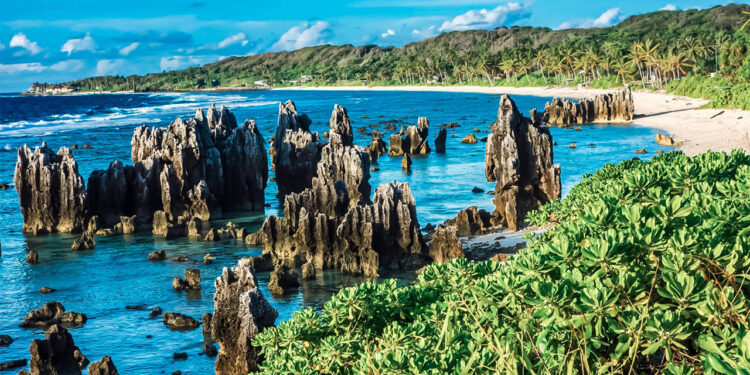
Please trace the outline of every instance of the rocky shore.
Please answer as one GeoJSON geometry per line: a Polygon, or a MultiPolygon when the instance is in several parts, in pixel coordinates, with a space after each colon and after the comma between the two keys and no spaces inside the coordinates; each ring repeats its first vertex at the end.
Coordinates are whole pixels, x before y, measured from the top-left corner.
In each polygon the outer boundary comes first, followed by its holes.
{"type": "MultiPolygon", "coordinates": [[[[552,138],[542,117],[533,110],[529,118],[522,116],[509,96],[502,96],[493,126],[473,143],[485,142],[485,179],[497,184],[492,194],[495,207],[492,213],[469,206],[441,225],[422,228],[417,217],[418,208],[409,184],[394,181],[372,189],[370,177],[379,157],[400,157],[408,170],[412,156],[444,153],[450,125],[443,126],[430,138],[430,121],[424,117],[399,129],[389,123],[390,136],[358,128],[357,132],[373,136],[366,148],[354,144],[355,132],[346,108],[334,105],[325,137],[310,131],[311,120],[290,101],[279,105],[278,123],[267,153],[264,140],[252,119],[240,124],[227,108],[198,110],[192,119],[177,119],[165,128],[136,127],[131,142],[132,167],[115,160],[105,169],[92,172],[85,185],[71,150],[63,147],[56,154],[45,144],[32,151],[26,146],[19,149],[14,183],[20,197],[25,233],[84,232],[73,244],[73,250],[95,250],[97,236],[128,234],[149,228],[154,235],[170,239],[186,235],[205,242],[228,238],[242,240],[249,246],[263,248],[261,256],[240,259],[235,267],[225,268],[215,281],[214,310],[197,319],[174,311],[165,312],[154,306],[148,318],[161,318],[166,330],[187,331],[203,326],[203,354],[216,357],[216,374],[245,374],[255,371],[263,359],[260,348],[253,345],[253,337],[274,324],[278,314],[260,290],[255,272],[269,271],[268,291],[278,296],[329,269],[372,277],[399,271],[414,271],[431,262],[446,262],[458,258],[504,260],[516,247],[503,246],[503,241],[487,244],[472,243],[477,236],[492,233],[511,233],[522,228],[526,213],[560,196],[560,167],[553,162],[552,138]],[[230,222],[214,228],[212,222],[230,211],[263,211],[264,193],[269,177],[269,157],[283,205],[283,217],[267,216],[258,232],[252,233],[230,222]]],[[[50,302],[24,319],[22,327],[47,329],[47,340],[64,340],[55,364],[31,351],[31,374],[37,368],[78,373],[89,364],[64,327],[78,327],[86,323],[86,314],[67,312],[60,303],[50,302]]],[[[192,266],[184,269],[184,278],[173,275],[171,288],[180,293],[201,291],[201,271],[192,266]]],[[[112,358],[106,357],[90,366],[89,373],[117,374],[112,358]]],[[[169,257],[163,249],[144,256],[143,262],[183,261],[189,258],[169,257]]],[[[38,263],[38,254],[30,251],[29,264],[38,263]]],[[[174,360],[187,359],[188,353],[173,353],[174,360]]],[[[38,351],[52,345],[34,341],[38,351]]],[[[202,260],[207,266],[214,257],[207,253],[202,260]]]]}

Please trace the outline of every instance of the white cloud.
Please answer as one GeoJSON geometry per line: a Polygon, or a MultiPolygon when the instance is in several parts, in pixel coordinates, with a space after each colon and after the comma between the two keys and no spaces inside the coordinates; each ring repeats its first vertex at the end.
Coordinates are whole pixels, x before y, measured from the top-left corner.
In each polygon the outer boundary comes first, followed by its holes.
{"type": "Polygon", "coordinates": [[[389,28],[386,32],[381,34],[382,39],[383,38],[386,38],[390,36],[394,36],[396,34],[395,31],[389,28]]]}
{"type": "Polygon", "coordinates": [[[96,44],[90,34],[91,33],[87,33],[83,38],[71,39],[65,42],[60,51],[63,52],[67,52],[69,57],[73,52],[86,51],[95,51],[96,48],[96,44]]]}
{"type": "Polygon", "coordinates": [[[248,43],[246,36],[242,31],[238,33],[230,36],[218,43],[218,48],[225,48],[232,45],[240,43],[243,46],[247,45],[248,43]]]}
{"type": "Polygon", "coordinates": [[[134,42],[124,47],[119,50],[119,54],[125,56],[129,55],[129,54],[137,48],[141,44],[138,42],[134,42]]]}
{"type": "Polygon", "coordinates": [[[620,8],[610,8],[603,13],[595,19],[586,19],[579,21],[567,21],[562,23],[557,29],[581,28],[585,28],[604,27],[611,26],[614,22],[623,18],[620,11],[620,8]]]}
{"type": "Polygon", "coordinates": [[[209,61],[213,61],[211,57],[204,56],[200,57],[196,56],[170,56],[168,57],[162,57],[160,61],[160,67],[163,71],[179,69],[203,64],[209,61]]]}
{"type": "Polygon", "coordinates": [[[10,47],[18,47],[22,48],[27,51],[32,55],[36,55],[42,51],[42,48],[35,42],[30,41],[24,33],[19,32],[13,36],[9,44],[10,47]]]}
{"type": "Polygon", "coordinates": [[[96,75],[101,76],[110,74],[114,73],[125,65],[125,59],[104,59],[98,61],[96,67],[96,75]]]}
{"type": "Polygon", "coordinates": [[[23,72],[40,72],[48,69],[40,63],[36,62],[34,63],[28,63],[6,64],[0,64],[0,74],[13,74],[23,72]]]}
{"type": "Polygon", "coordinates": [[[330,24],[325,21],[318,21],[309,26],[306,22],[301,25],[292,27],[280,37],[278,41],[271,46],[271,50],[279,51],[280,50],[284,50],[288,51],[322,44],[326,43],[322,40],[330,34],[330,24]]]}
{"type": "Polygon", "coordinates": [[[509,15],[520,15],[529,10],[529,5],[516,2],[510,2],[504,5],[500,5],[493,9],[470,10],[453,18],[452,20],[443,22],[439,30],[441,31],[450,31],[476,29],[483,29],[494,28],[502,25],[507,20],[509,15]]]}
{"type": "Polygon", "coordinates": [[[85,65],[83,60],[69,60],[61,61],[48,67],[52,70],[62,72],[62,71],[69,72],[73,72],[81,70],[85,65]]]}
{"type": "Polygon", "coordinates": [[[673,4],[668,4],[659,10],[665,10],[672,11],[677,10],[677,7],[673,4]]]}

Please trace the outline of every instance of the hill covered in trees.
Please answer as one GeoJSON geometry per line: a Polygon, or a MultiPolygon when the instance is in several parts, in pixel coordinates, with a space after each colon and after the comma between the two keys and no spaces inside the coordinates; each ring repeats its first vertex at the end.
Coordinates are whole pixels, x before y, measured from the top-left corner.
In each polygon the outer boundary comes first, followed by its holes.
{"type": "Polygon", "coordinates": [[[252,87],[254,82],[262,80],[276,87],[295,84],[324,85],[349,84],[363,82],[383,85],[434,84],[511,85],[515,86],[587,84],[596,87],[610,87],[628,83],[645,87],[667,88],[678,93],[711,97],[716,105],[750,108],[750,53],[750,36],[743,28],[750,16],[750,5],[732,5],[702,10],[660,11],[630,17],[615,26],[604,28],[555,30],[537,27],[502,27],[492,30],[454,31],[398,48],[377,46],[327,45],[305,48],[290,52],[267,53],[250,56],[232,57],[200,67],[145,75],[92,77],[67,83],[78,91],[149,91],[252,87]]]}

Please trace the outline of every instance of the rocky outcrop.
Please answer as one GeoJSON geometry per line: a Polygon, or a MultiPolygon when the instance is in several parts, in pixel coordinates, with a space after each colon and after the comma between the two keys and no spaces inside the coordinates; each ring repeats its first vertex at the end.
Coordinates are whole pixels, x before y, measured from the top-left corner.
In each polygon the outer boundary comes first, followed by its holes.
{"type": "Polygon", "coordinates": [[[189,316],[178,313],[168,312],[163,314],[163,324],[169,327],[170,329],[180,331],[196,329],[200,324],[197,320],[189,316]]]}
{"type": "Polygon", "coordinates": [[[450,219],[445,222],[445,226],[456,227],[458,237],[466,237],[481,234],[484,230],[492,227],[491,216],[487,211],[479,209],[474,205],[463,210],[459,211],[455,219],[450,219]]]}
{"type": "Polygon", "coordinates": [[[537,208],[541,204],[560,197],[561,190],[559,165],[553,164],[552,138],[548,129],[534,119],[525,118],[519,113],[515,104],[507,95],[503,95],[500,101],[497,119],[487,140],[485,157],[486,165],[485,172],[487,181],[497,181],[493,202],[496,208],[492,216],[492,225],[505,225],[511,230],[516,230],[520,222],[524,219],[527,212],[537,208]]]}
{"type": "Polygon", "coordinates": [[[323,148],[321,159],[317,166],[317,176],[313,180],[312,187],[300,193],[287,195],[284,204],[284,218],[270,217],[265,221],[259,233],[252,235],[251,242],[262,242],[267,263],[302,266],[308,276],[315,274],[314,269],[339,269],[346,272],[376,275],[386,270],[411,269],[425,263],[427,253],[419,229],[414,200],[408,185],[394,183],[379,187],[370,201],[369,166],[369,156],[362,148],[348,143],[347,138],[339,137],[340,125],[349,123],[342,108],[337,107],[332,117],[331,142],[323,148]]]}
{"type": "Polygon", "coordinates": [[[403,156],[408,149],[407,139],[402,138],[401,134],[392,134],[389,139],[390,147],[389,145],[388,155],[394,157],[403,156]]]}
{"type": "Polygon", "coordinates": [[[408,126],[406,133],[406,138],[408,139],[409,151],[410,154],[419,154],[423,155],[428,154],[431,150],[427,141],[429,126],[428,118],[420,117],[416,126],[408,126]]]}
{"type": "Polygon", "coordinates": [[[634,116],[634,107],[632,94],[630,88],[626,88],[615,92],[598,95],[590,99],[584,99],[576,103],[572,101],[556,98],[550,103],[546,103],[543,116],[544,122],[550,125],[555,125],[562,126],[572,124],[580,124],[596,122],[631,121],[634,116]]]}
{"type": "Polygon", "coordinates": [[[290,267],[283,264],[278,264],[270,274],[269,282],[267,286],[270,292],[275,295],[283,295],[285,291],[289,288],[299,287],[298,274],[290,267]]]}
{"type": "Polygon", "coordinates": [[[445,153],[446,149],[447,132],[447,128],[441,128],[439,131],[437,136],[435,140],[435,151],[438,153],[445,153]]]}
{"type": "Polygon", "coordinates": [[[248,120],[243,125],[236,128],[225,138],[221,152],[222,167],[224,175],[224,191],[221,197],[221,206],[226,209],[237,209],[259,211],[264,210],[264,192],[268,179],[268,163],[263,138],[254,121],[248,120]]]}
{"type": "MultiPolygon", "coordinates": [[[[26,146],[20,148],[16,170],[16,183],[24,217],[24,231],[32,233],[53,232],[76,232],[85,229],[97,234],[133,233],[138,224],[152,222],[163,226],[169,224],[180,226],[190,220],[206,221],[221,215],[223,211],[244,210],[262,210],[264,206],[264,191],[268,178],[267,158],[263,139],[255,123],[249,120],[239,126],[234,116],[223,106],[218,112],[213,105],[205,116],[202,110],[197,110],[195,117],[184,121],[180,117],[165,128],[150,128],[143,126],[135,129],[131,142],[131,155],[134,166],[125,166],[119,161],[112,162],[107,169],[92,172],[85,190],[70,149],[63,148],[55,155],[44,144],[32,154],[26,146]],[[158,211],[163,212],[160,218],[155,217],[158,211]]],[[[155,228],[154,233],[170,235],[185,235],[181,229],[155,228]]]]}
{"type": "Polygon", "coordinates": [[[35,234],[59,232],[79,232],[83,230],[86,222],[85,207],[85,189],[83,180],[78,171],[78,166],[70,149],[62,146],[56,154],[44,142],[41,147],[36,147],[33,152],[25,145],[18,149],[18,156],[14,176],[14,182],[19,198],[23,219],[23,232],[35,234]]]}
{"type": "Polygon", "coordinates": [[[436,229],[429,244],[429,254],[433,261],[438,262],[445,263],[457,258],[461,258],[465,257],[461,243],[458,237],[456,227],[447,227],[440,225],[436,229]]]}
{"type": "Polygon", "coordinates": [[[81,374],[81,370],[85,368],[89,363],[88,359],[84,356],[75,344],[71,335],[64,327],[56,324],[51,326],[46,331],[44,340],[37,339],[33,340],[29,348],[31,359],[29,365],[30,374],[63,375],[81,374]]]}
{"type": "Polygon", "coordinates": [[[279,105],[279,112],[277,129],[271,143],[271,153],[276,181],[280,193],[284,195],[294,192],[299,192],[310,187],[316,172],[316,166],[320,158],[321,149],[324,145],[317,133],[310,133],[309,128],[311,121],[306,115],[298,115],[295,104],[291,100],[279,105]]]}
{"type": "Polygon", "coordinates": [[[65,312],[65,308],[61,303],[52,301],[47,303],[40,309],[30,311],[19,326],[24,328],[45,327],[58,324],[70,327],[77,326],[81,326],[86,323],[87,319],[85,314],[73,312],[65,312]]]}
{"type": "Polygon", "coordinates": [[[245,258],[239,261],[237,266],[230,269],[224,268],[221,276],[215,280],[214,312],[211,322],[211,336],[220,346],[219,354],[215,364],[215,372],[219,375],[244,375],[257,370],[259,364],[262,360],[260,353],[260,348],[252,345],[252,339],[266,328],[273,326],[278,314],[262,295],[250,260],[245,258]]]}
{"type": "Polygon", "coordinates": [[[91,363],[88,370],[88,375],[120,375],[116,368],[110,356],[104,356],[100,361],[91,363]]]}
{"type": "Polygon", "coordinates": [[[378,158],[384,154],[388,152],[388,147],[386,142],[382,140],[381,136],[378,133],[377,135],[373,134],[373,137],[370,144],[365,147],[366,150],[370,157],[371,163],[376,163],[378,158]]]}
{"type": "Polygon", "coordinates": [[[95,240],[93,236],[88,232],[84,232],[81,237],[75,240],[72,245],[71,248],[72,251],[89,250],[93,250],[95,247],[95,240]]]}

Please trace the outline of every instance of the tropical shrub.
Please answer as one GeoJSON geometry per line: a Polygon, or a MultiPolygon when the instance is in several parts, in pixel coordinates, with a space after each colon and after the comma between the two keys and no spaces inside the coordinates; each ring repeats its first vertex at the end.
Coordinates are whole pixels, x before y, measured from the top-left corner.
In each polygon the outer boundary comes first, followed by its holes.
{"type": "Polygon", "coordinates": [[[750,372],[750,335],[747,331],[750,257],[750,156],[738,151],[728,154],[711,152],[690,158],[674,151],[649,161],[630,160],[607,166],[583,179],[564,199],[550,203],[529,216],[531,224],[555,226],[528,242],[528,246],[505,264],[458,259],[448,264],[433,264],[420,271],[416,282],[402,286],[395,280],[369,282],[339,291],[319,312],[310,307],[295,313],[292,319],[259,334],[254,341],[266,356],[260,372],[268,374],[557,374],[652,373],[675,374],[746,374],[750,372]]]}

